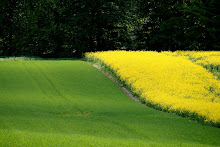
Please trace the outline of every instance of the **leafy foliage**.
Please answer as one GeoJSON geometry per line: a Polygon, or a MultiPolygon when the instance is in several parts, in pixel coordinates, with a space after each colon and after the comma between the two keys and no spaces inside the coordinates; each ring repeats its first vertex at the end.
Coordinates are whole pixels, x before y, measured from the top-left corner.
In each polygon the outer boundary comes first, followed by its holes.
{"type": "Polygon", "coordinates": [[[2,12],[7,12],[5,13],[1,13],[1,31],[0,40],[1,42],[0,55],[34,55],[46,57],[57,57],[80,56],[83,52],[88,51],[115,49],[120,47],[120,40],[127,36],[124,34],[126,30],[125,25],[123,24],[126,19],[124,13],[124,9],[128,7],[127,3],[122,3],[119,1],[112,2],[107,0],[103,1],[78,1],[64,0],[36,1],[27,0],[23,1],[18,1],[15,3],[12,1],[1,1],[2,12]]]}
{"type": "Polygon", "coordinates": [[[219,36],[216,35],[219,31],[218,24],[219,26],[219,10],[217,9],[219,6],[219,2],[216,0],[207,1],[199,0],[183,0],[179,1],[169,0],[140,0],[139,5],[137,11],[140,18],[147,18],[150,20],[148,22],[142,25],[140,32],[145,32],[136,35],[139,36],[143,36],[140,38],[145,39],[144,45],[153,50],[198,50],[219,50],[219,36]]]}
{"type": "Polygon", "coordinates": [[[154,0],[122,1],[118,0],[114,1],[106,0],[99,1],[91,0],[82,1],[74,0],[19,0],[15,1],[11,0],[1,0],[0,5],[0,56],[17,56],[19,55],[49,57],[71,57],[76,56],[80,57],[85,52],[89,51],[112,50],[122,49],[131,50],[173,50],[219,50],[219,12],[218,8],[220,4],[217,0],[203,1],[205,0],[183,0],[179,1],[169,0],[154,0]]]}

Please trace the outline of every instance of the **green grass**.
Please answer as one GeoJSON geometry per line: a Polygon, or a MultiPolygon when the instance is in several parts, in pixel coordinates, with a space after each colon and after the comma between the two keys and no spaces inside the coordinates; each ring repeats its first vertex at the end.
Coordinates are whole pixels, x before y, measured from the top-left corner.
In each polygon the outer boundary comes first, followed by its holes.
{"type": "Polygon", "coordinates": [[[189,120],[169,113],[158,111],[136,103],[129,98],[122,92],[120,88],[95,68],[85,62],[77,60],[52,60],[46,61],[0,61],[0,146],[220,146],[220,129],[209,126],[205,126],[189,120]]]}

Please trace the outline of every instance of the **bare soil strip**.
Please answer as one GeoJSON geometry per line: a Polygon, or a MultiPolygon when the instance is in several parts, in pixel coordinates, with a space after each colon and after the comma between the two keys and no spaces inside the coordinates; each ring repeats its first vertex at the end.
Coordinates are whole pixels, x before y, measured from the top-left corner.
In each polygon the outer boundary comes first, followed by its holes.
{"type": "Polygon", "coordinates": [[[124,87],[116,80],[114,78],[103,71],[96,65],[91,65],[96,68],[100,71],[106,76],[110,79],[121,88],[124,93],[130,98],[134,101],[139,104],[143,105],[145,104],[143,104],[138,100],[140,99],[135,98],[131,93],[131,92],[124,87]]]}

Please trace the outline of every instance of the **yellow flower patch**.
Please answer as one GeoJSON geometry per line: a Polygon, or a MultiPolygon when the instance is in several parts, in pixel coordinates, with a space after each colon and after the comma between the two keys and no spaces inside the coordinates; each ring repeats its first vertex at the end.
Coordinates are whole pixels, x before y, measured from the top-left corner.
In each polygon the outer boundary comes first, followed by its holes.
{"type": "MultiPolygon", "coordinates": [[[[131,89],[141,97],[145,99],[146,102],[160,106],[162,108],[170,111],[187,112],[198,115],[199,116],[205,118],[205,121],[216,123],[220,123],[220,82],[216,77],[201,66],[196,64],[191,61],[185,56],[187,53],[178,52],[174,53],[170,52],[163,52],[161,53],[149,51],[108,51],[106,52],[86,53],[86,58],[94,60],[99,60],[112,69],[120,78],[123,82],[124,80],[127,85],[130,85],[131,89]],[[176,53],[176,56],[172,55],[176,53]],[[183,54],[182,56],[179,54],[183,54]]],[[[217,62],[213,59],[206,57],[207,62],[212,62],[219,65],[218,60],[217,62]]]]}

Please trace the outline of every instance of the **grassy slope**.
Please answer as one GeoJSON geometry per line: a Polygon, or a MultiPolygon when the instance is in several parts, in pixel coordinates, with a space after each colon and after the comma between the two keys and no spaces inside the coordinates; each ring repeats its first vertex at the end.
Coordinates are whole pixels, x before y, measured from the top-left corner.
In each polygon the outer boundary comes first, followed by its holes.
{"type": "Polygon", "coordinates": [[[190,122],[188,119],[162,112],[137,104],[127,97],[115,84],[96,69],[84,62],[76,60],[74,61],[0,61],[0,146],[28,146],[32,145],[37,146],[66,146],[102,146],[145,146],[149,145],[164,146],[178,146],[182,145],[201,146],[213,145],[220,146],[220,129],[208,126],[203,126],[194,122],[190,122]]]}

